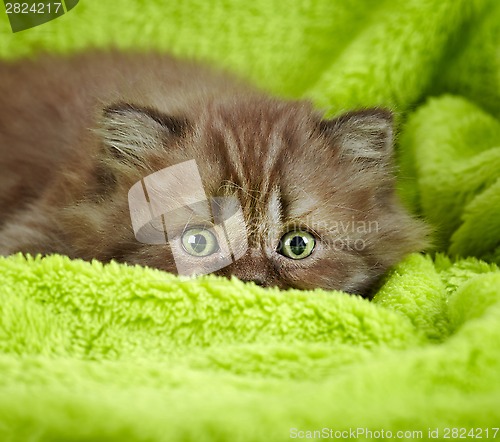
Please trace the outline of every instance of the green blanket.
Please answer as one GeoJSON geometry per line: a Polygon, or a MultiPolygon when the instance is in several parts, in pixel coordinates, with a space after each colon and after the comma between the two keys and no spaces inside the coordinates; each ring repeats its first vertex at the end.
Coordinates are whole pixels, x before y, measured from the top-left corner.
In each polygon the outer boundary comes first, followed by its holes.
{"type": "Polygon", "coordinates": [[[187,280],[150,269],[114,264],[87,263],[56,256],[43,259],[15,256],[0,260],[0,441],[56,440],[157,441],[272,441],[321,438],[406,439],[500,437],[500,250],[500,2],[493,0],[429,0],[387,1],[335,0],[300,1],[254,0],[112,1],[82,0],[74,9],[52,22],[13,35],[5,15],[0,12],[0,57],[22,57],[42,50],[71,52],[88,47],[154,48],[215,62],[237,72],[276,95],[308,98],[331,115],[357,106],[384,105],[396,110],[401,134],[398,141],[399,190],[407,204],[436,228],[437,253],[410,256],[387,275],[373,302],[338,292],[310,291],[280,291],[209,276],[187,280]]]}

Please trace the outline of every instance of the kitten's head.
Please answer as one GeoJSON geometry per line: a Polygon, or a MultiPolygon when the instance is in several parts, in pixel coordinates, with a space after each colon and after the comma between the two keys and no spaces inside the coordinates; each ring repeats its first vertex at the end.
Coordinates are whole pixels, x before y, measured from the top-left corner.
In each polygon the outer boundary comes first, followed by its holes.
{"type": "MultiPolygon", "coordinates": [[[[238,97],[213,99],[193,106],[191,111],[167,112],[120,102],[105,109],[98,133],[102,147],[96,172],[98,178],[88,197],[75,209],[100,238],[100,257],[147,265],[176,273],[179,256],[185,268],[217,269],[216,274],[236,277],[265,286],[337,289],[355,293],[365,293],[384,272],[408,253],[421,250],[426,246],[427,228],[408,214],[397,200],[394,189],[392,116],[387,110],[371,109],[347,113],[335,119],[325,120],[306,102],[288,102],[250,95],[238,97]],[[170,218],[166,215],[157,225],[167,229],[169,244],[143,244],[135,240],[129,213],[128,192],[134,184],[152,173],[194,159],[196,163],[207,198],[218,197],[220,214],[235,212],[234,202],[240,205],[243,222],[226,224],[225,230],[216,228],[208,204],[199,208],[183,208],[170,218]],[[231,252],[225,245],[230,240],[231,252]]],[[[76,247],[86,247],[77,241],[76,247]]]]}

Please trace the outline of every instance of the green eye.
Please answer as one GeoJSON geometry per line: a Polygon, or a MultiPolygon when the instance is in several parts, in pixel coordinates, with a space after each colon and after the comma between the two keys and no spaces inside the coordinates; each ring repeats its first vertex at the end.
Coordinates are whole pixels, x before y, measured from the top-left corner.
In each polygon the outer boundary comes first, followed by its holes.
{"type": "Polygon", "coordinates": [[[218,250],[218,243],[216,238],[213,233],[208,230],[201,228],[190,228],[183,233],[182,238],[182,244],[185,251],[192,256],[203,257],[213,254],[214,252],[218,250]]]}
{"type": "Polygon", "coordinates": [[[287,232],[281,239],[278,251],[281,254],[289,258],[299,260],[308,257],[312,252],[315,246],[315,238],[310,233],[300,230],[287,232]]]}

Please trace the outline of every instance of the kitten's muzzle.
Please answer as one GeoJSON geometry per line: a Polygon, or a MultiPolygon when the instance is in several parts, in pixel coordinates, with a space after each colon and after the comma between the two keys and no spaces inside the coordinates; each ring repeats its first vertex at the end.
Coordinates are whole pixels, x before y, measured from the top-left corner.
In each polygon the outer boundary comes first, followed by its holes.
{"type": "Polygon", "coordinates": [[[229,277],[232,275],[245,282],[253,282],[257,285],[264,287],[277,286],[281,288],[286,288],[286,285],[281,281],[274,268],[267,257],[262,255],[261,250],[249,249],[245,255],[228,266],[214,273],[219,275],[229,277]]]}

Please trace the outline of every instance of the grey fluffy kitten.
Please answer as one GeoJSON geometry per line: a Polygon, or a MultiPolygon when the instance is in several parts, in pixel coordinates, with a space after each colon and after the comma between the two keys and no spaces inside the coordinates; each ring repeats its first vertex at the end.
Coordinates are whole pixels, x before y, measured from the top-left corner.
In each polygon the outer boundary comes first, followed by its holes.
{"type": "Polygon", "coordinates": [[[245,224],[245,248],[239,257],[215,272],[270,287],[309,289],[318,287],[366,294],[386,270],[409,253],[422,250],[426,245],[427,227],[407,213],[397,199],[394,189],[392,116],[388,110],[372,109],[351,112],[327,121],[306,101],[287,101],[270,97],[227,75],[199,65],[154,54],[88,53],[67,58],[44,56],[36,60],[0,64],[0,254],[7,255],[19,251],[34,254],[60,253],[75,258],[109,260],[145,265],[176,273],[175,255],[198,268],[208,267],[224,257],[208,216],[191,215],[172,220],[169,244],[143,244],[134,237],[127,194],[133,185],[154,172],[195,159],[207,197],[235,197],[240,204],[245,224]]]}

